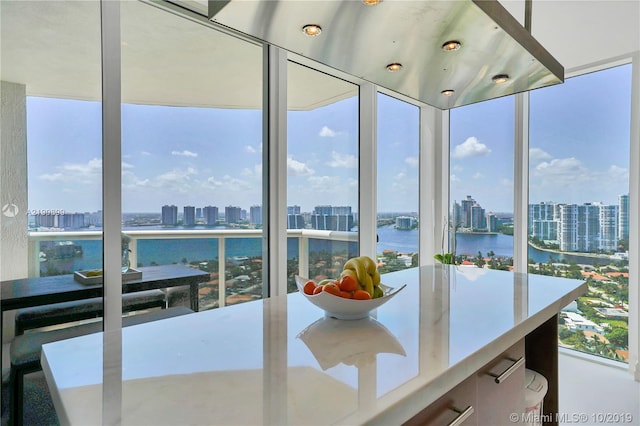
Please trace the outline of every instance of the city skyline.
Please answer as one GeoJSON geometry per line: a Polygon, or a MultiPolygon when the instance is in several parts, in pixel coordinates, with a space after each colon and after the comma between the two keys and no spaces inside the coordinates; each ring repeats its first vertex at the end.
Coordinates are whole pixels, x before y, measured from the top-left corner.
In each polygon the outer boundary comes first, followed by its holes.
{"type": "MultiPolygon", "coordinates": [[[[153,106],[123,104],[122,195],[124,212],[150,212],[169,202],[184,205],[208,204],[250,206],[262,203],[262,111],[153,106]]],[[[628,192],[628,95],[626,88],[630,79],[630,65],[569,79],[564,84],[531,92],[530,179],[530,202],[554,201],[614,203],[617,195],[628,192]],[[605,140],[608,150],[601,149],[605,140]]],[[[61,209],[80,212],[101,210],[101,103],[95,102],[27,97],[29,209],[61,209]]],[[[289,119],[288,134],[296,143],[288,158],[288,202],[309,211],[317,204],[350,205],[357,211],[357,191],[357,178],[357,98],[353,97],[300,114],[304,119],[289,119]]],[[[451,110],[451,203],[473,193],[487,211],[506,213],[513,212],[513,96],[451,110]]],[[[379,178],[393,183],[378,194],[378,211],[417,211],[417,153],[399,149],[386,149],[383,163],[378,168],[379,178]]],[[[404,126],[384,125],[378,139],[392,140],[391,145],[414,139],[417,129],[406,130],[404,126]]],[[[393,107],[394,98],[379,96],[379,106],[387,122],[403,121],[407,109],[393,107]]]]}

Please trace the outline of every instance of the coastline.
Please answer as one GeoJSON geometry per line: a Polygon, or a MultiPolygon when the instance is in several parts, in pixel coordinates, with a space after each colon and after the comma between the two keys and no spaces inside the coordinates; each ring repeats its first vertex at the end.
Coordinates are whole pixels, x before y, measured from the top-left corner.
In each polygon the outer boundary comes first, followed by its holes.
{"type": "Polygon", "coordinates": [[[593,253],[573,252],[569,252],[552,249],[544,248],[537,246],[529,241],[528,240],[528,245],[536,249],[537,250],[556,254],[561,255],[566,255],[586,257],[592,258],[603,259],[615,260],[619,259],[614,255],[612,255],[593,253]]]}

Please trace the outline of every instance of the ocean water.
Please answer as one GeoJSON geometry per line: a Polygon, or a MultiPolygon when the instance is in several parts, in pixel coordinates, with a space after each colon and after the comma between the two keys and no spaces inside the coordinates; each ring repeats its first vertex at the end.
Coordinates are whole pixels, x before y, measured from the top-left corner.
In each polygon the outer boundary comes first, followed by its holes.
{"type": "MultiPolygon", "coordinates": [[[[137,265],[131,266],[149,266],[153,264],[160,264],[186,263],[212,260],[218,258],[218,240],[214,238],[187,238],[183,239],[147,239],[138,241],[137,258],[137,265]]],[[[102,267],[102,240],[81,240],[72,242],[83,247],[83,256],[67,259],[52,259],[40,264],[42,275],[52,268],[60,272],[70,273],[77,270],[96,269],[102,267]]],[[[258,238],[225,239],[225,251],[226,257],[243,256],[251,257],[260,256],[262,252],[262,240],[258,238]]],[[[310,252],[336,252],[347,251],[350,257],[358,255],[357,244],[339,241],[317,240],[311,239],[309,243],[310,252]]],[[[298,258],[299,242],[297,238],[289,238],[287,242],[287,253],[288,259],[298,258]]]]}
{"type": "MultiPolygon", "coordinates": [[[[138,241],[138,266],[148,266],[153,263],[164,264],[212,260],[218,257],[218,239],[199,239],[158,239],[138,241]]],[[[480,251],[484,257],[492,250],[496,256],[513,257],[513,237],[501,234],[472,234],[458,233],[456,253],[474,256],[480,251]]],[[[83,247],[83,256],[71,259],[58,259],[41,263],[41,271],[45,272],[49,268],[54,268],[61,272],[71,272],[76,270],[100,268],[102,264],[102,241],[74,241],[83,247]]],[[[391,226],[377,228],[379,241],[377,247],[378,254],[388,249],[404,253],[416,252],[418,248],[418,230],[398,230],[391,226]]],[[[241,256],[260,256],[262,252],[262,241],[258,238],[249,238],[245,239],[226,239],[226,257],[241,256]]],[[[576,263],[597,264],[608,264],[609,260],[566,254],[558,254],[541,251],[529,246],[528,257],[537,262],[548,262],[550,258],[554,261],[572,261],[576,263]]],[[[311,252],[322,252],[347,251],[350,257],[357,254],[357,244],[344,242],[324,240],[310,240],[309,246],[311,252]]],[[[298,258],[298,239],[288,238],[287,253],[289,259],[298,258]]]]}

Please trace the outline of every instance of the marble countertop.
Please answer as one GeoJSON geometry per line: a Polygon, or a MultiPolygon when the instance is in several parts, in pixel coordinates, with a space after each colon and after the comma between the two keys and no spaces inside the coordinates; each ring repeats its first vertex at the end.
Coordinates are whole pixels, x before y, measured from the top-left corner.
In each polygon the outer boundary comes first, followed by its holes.
{"type": "Polygon", "coordinates": [[[343,321],[325,317],[323,312],[297,293],[125,328],[121,333],[96,334],[44,345],[42,363],[62,424],[102,424],[104,402],[106,415],[132,425],[239,424],[395,424],[405,421],[547,320],[587,290],[583,281],[465,267],[439,266],[408,269],[382,276],[382,283],[395,287],[407,283],[407,287],[365,320],[343,321]],[[108,350],[103,354],[104,341],[108,350]]]}

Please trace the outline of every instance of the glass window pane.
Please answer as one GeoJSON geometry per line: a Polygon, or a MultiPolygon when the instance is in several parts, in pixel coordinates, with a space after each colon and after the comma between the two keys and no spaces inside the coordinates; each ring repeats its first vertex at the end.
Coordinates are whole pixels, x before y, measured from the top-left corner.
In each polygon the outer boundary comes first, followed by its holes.
{"type": "MultiPolygon", "coordinates": [[[[46,330],[77,327],[80,321],[94,323],[97,331],[102,329],[99,305],[101,297],[89,304],[78,291],[74,271],[102,269],[102,131],[100,2],[29,2],[7,1],[0,8],[2,82],[0,90],[0,190],[2,210],[0,217],[0,279],[2,283],[2,371],[8,371],[9,345],[18,345],[17,341],[33,343],[46,330]],[[69,299],[81,299],[70,301],[71,307],[62,307],[56,304],[69,299]],[[19,285],[26,279],[31,279],[29,288],[19,285]]],[[[41,370],[30,374],[10,378],[24,384],[23,419],[25,424],[58,424],[58,419],[41,370]]],[[[9,407],[9,394],[3,391],[2,423],[7,425],[9,411],[19,407],[9,407]]],[[[18,351],[14,359],[16,365],[25,360],[18,351]]],[[[62,339],[55,333],[50,336],[62,339]]]]}
{"type": "Polygon", "coordinates": [[[418,265],[418,236],[419,170],[418,166],[419,154],[419,115],[420,111],[418,107],[389,96],[378,93],[377,98],[377,156],[378,160],[377,173],[377,206],[378,236],[377,253],[379,257],[379,272],[385,273],[418,265]]]}
{"type": "Polygon", "coordinates": [[[514,105],[514,97],[510,96],[467,106],[452,110],[450,116],[450,198],[452,205],[448,226],[450,230],[456,230],[452,239],[452,250],[455,254],[457,263],[469,264],[496,269],[509,269],[513,262],[513,211],[514,105]]]}
{"type": "MultiPolygon", "coordinates": [[[[288,292],[297,290],[292,275],[297,274],[318,280],[338,277],[345,262],[358,254],[357,214],[358,210],[358,86],[289,61],[288,70],[287,163],[287,195],[289,240],[297,237],[299,250],[289,253],[289,273],[288,292]]],[[[290,249],[297,244],[289,242],[290,249]]]]}
{"type": "MultiPolygon", "coordinates": [[[[143,279],[147,268],[167,270],[166,265],[173,266],[175,271],[201,271],[209,276],[198,285],[197,298],[199,311],[263,298],[261,225],[262,179],[261,169],[262,119],[262,48],[141,2],[126,2],[121,5],[122,25],[122,173],[123,232],[129,236],[129,259],[131,267],[142,271],[143,279]]],[[[193,296],[188,286],[165,288],[168,306],[194,306],[193,296]]]]}
{"type": "Polygon", "coordinates": [[[564,309],[560,315],[560,345],[607,358],[628,362],[628,303],[629,181],[631,64],[567,79],[564,84],[532,92],[530,99],[530,175],[529,188],[530,196],[528,229],[529,239],[529,273],[560,276],[587,280],[589,287],[588,293],[564,309]]]}

